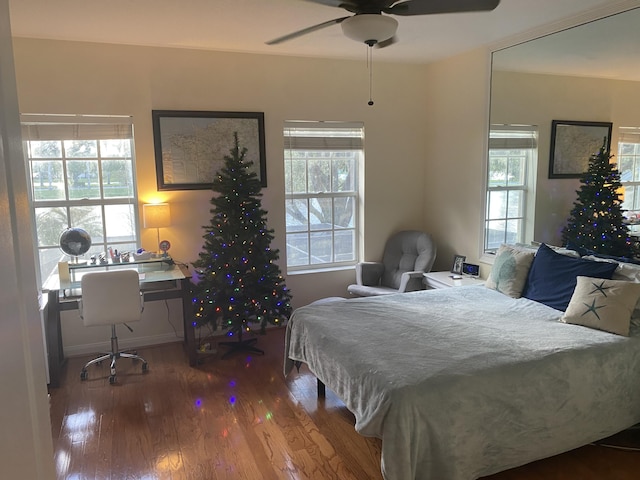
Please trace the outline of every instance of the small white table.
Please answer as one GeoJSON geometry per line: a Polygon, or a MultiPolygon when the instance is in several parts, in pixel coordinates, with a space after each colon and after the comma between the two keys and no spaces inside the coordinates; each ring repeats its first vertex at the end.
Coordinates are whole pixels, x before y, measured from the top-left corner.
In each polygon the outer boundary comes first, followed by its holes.
{"type": "Polygon", "coordinates": [[[424,276],[425,282],[427,289],[438,289],[462,286],[480,285],[484,284],[484,280],[466,275],[457,275],[444,271],[438,272],[428,272],[423,274],[424,276]]]}

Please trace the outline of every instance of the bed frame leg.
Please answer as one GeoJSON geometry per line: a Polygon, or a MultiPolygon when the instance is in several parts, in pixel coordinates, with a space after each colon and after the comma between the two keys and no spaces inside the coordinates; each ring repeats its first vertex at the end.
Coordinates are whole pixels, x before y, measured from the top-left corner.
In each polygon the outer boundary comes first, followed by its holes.
{"type": "Polygon", "coordinates": [[[317,379],[317,394],[318,398],[325,398],[326,394],[326,389],[325,385],[321,380],[317,379]]]}

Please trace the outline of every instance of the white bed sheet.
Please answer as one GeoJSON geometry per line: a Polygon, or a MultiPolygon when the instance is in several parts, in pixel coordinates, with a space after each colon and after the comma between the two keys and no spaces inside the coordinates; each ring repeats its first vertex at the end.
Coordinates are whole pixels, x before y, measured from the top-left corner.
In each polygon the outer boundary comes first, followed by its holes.
{"type": "Polygon", "coordinates": [[[287,326],[285,361],[285,375],[291,371],[294,361],[305,362],[313,373],[342,399],[355,418],[357,432],[382,439],[382,472],[385,480],[470,480],[566,451],[613,434],[640,421],[640,337],[635,330],[630,338],[559,322],[561,312],[526,299],[513,299],[495,291],[476,286],[353,299],[311,305],[296,309],[287,326]]]}

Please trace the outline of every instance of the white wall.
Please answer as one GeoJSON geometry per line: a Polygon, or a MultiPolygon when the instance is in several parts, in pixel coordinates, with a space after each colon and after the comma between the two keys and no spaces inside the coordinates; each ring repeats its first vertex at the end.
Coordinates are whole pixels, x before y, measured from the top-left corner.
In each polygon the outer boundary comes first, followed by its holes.
{"type": "MultiPolygon", "coordinates": [[[[171,203],[173,225],[161,234],[172,242],[171,255],[185,264],[195,260],[202,245],[202,225],[209,224],[211,191],[184,191],[156,192],[151,110],[265,111],[267,174],[268,187],[264,190],[263,205],[268,211],[269,226],[275,230],[274,246],[281,251],[281,264],[284,273],[284,188],[282,127],[285,120],[330,120],[363,121],[365,125],[365,259],[379,259],[387,236],[395,231],[408,228],[434,229],[425,219],[424,173],[442,160],[426,154],[427,144],[424,132],[433,128],[428,119],[434,117],[425,99],[427,92],[447,85],[431,86],[423,66],[376,63],[374,71],[374,107],[368,106],[368,77],[364,52],[362,62],[200,51],[193,50],[121,46],[17,38],[14,42],[20,111],[26,113],[124,114],[133,116],[140,203],[163,199],[171,203]]],[[[346,286],[356,278],[353,270],[305,275],[290,275],[285,277],[296,307],[325,296],[346,296],[346,286]]],[[[63,319],[63,339],[70,352],[90,351],[86,344],[104,342],[104,332],[84,329],[75,312],[66,312],[63,319]]],[[[124,339],[139,337],[167,339],[174,335],[160,304],[155,313],[148,312],[133,334],[122,333],[124,339]]],[[[152,249],[157,239],[155,230],[142,231],[142,245],[152,249]]],[[[171,318],[174,325],[181,325],[180,308],[172,308],[177,314],[171,318]]]]}
{"type": "Polygon", "coordinates": [[[613,123],[612,142],[612,153],[617,155],[617,128],[623,126],[640,126],[640,96],[638,92],[638,82],[533,74],[521,74],[510,72],[494,72],[492,80],[491,107],[491,122],[501,124],[529,124],[539,126],[539,151],[537,181],[536,212],[534,239],[556,245],[561,245],[561,232],[566,223],[577,196],[575,191],[581,186],[578,179],[548,179],[551,126],[552,120],[600,121],[613,123]]]}
{"type": "Polygon", "coordinates": [[[2,251],[0,274],[0,402],[0,469],[2,479],[55,479],[53,452],[46,386],[42,331],[38,309],[33,243],[31,239],[30,214],[27,201],[25,172],[21,146],[18,108],[9,18],[8,0],[0,0],[0,219],[2,223],[0,230],[0,247],[2,251]]]}
{"type": "MultiPolygon", "coordinates": [[[[431,119],[425,131],[427,142],[427,156],[425,176],[426,220],[429,229],[435,233],[439,251],[434,270],[450,270],[454,254],[466,255],[468,262],[479,263],[483,223],[484,183],[487,141],[488,97],[490,70],[488,51],[481,49],[426,66],[425,84],[429,86],[425,91],[425,108],[429,111],[431,119]]],[[[481,275],[486,276],[486,266],[482,266],[481,275]]]]}

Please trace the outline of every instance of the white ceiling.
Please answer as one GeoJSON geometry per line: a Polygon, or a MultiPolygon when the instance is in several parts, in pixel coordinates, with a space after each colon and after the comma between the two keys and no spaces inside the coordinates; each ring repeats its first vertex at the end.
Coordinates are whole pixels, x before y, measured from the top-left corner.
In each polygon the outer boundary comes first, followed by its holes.
{"type": "MultiPolygon", "coordinates": [[[[359,59],[365,58],[366,47],[344,37],[338,24],[276,46],[265,45],[266,41],[321,22],[348,15],[345,10],[302,0],[9,0],[13,36],[23,37],[153,46],[159,46],[267,54],[359,59]]],[[[375,50],[374,57],[379,61],[426,63],[485,46],[492,46],[531,32],[608,9],[620,4],[640,6],[640,0],[503,0],[493,12],[464,13],[406,17],[399,17],[398,43],[386,48],[375,50]]]]}
{"type": "Polygon", "coordinates": [[[640,7],[568,29],[499,51],[493,57],[493,67],[500,70],[547,74],[560,74],[577,76],[640,81],[640,7]]]}

